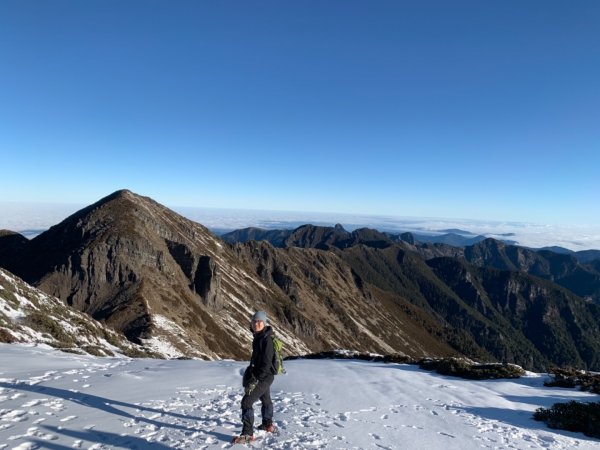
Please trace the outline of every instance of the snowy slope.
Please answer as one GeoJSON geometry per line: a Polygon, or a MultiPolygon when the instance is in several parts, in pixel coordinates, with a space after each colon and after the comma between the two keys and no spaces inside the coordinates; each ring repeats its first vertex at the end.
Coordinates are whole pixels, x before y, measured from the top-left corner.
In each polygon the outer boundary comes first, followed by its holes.
{"type": "MultiPolygon", "coordinates": [[[[535,375],[516,380],[470,381],[446,377],[405,365],[331,360],[297,360],[287,362],[288,375],[278,376],[273,386],[276,420],[281,430],[279,437],[266,436],[255,443],[254,447],[276,449],[326,448],[337,449],[478,449],[482,448],[509,449],[585,449],[600,448],[600,441],[577,434],[547,429],[543,423],[533,421],[530,416],[536,408],[571,399],[597,401],[599,397],[578,391],[543,387],[543,376],[535,375]]],[[[229,361],[175,361],[97,357],[62,353],[48,347],[0,344],[0,449],[19,449],[46,448],[55,450],[73,448],[106,449],[120,448],[157,449],[211,449],[230,448],[229,440],[239,429],[240,382],[245,363],[229,361]]]]}
{"type": "Polygon", "coordinates": [[[66,351],[106,356],[106,355],[125,354],[132,356],[150,356],[147,351],[131,343],[122,335],[94,320],[88,315],[71,308],[55,297],[49,296],[10,273],[0,268],[0,342],[43,343],[66,351]]]}

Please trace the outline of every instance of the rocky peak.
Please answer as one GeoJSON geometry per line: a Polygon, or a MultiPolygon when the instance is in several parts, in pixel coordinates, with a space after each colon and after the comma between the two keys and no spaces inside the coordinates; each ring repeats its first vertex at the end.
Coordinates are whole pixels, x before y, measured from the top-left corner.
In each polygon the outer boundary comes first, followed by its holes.
{"type": "Polygon", "coordinates": [[[506,253],[506,246],[503,242],[490,238],[484,240],[471,246],[465,248],[464,253],[466,259],[475,264],[481,266],[489,266],[504,270],[515,270],[516,268],[512,261],[506,253]]]}
{"type": "Polygon", "coordinates": [[[366,228],[359,228],[350,233],[344,229],[342,225],[337,224],[333,227],[326,227],[310,225],[304,225],[294,230],[285,242],[286,246],[295,247],[325,249],[332,247],[336,247],[342,249],[355,245],[363,244],[375,248],[385,248],[393,245],[393,241],[386,235],[374,229],[366,228]]]}
{"type": "Polygon", "coordinates": [[[24,236],[18,233],[8,230],[0,230],[0,266],[3,266],[25,249],[29,242],[29,240],[24,236]]]}
{"type": "Polygon", "coordinates": [[[377,230],[369,228],[359,228],[352,232],[353,241],[350,245],[356,245],[361,244],[376,248],[387,248],[395,243],[385,234],[377,230]]]}
{"type": "Polygon", "coordinates": [[[415,245],[415,238],[413,233],[409,232],[405,232],[401,234],[400,233],[399,239],[404,242],[407,242],[408,244],[415,245]]]}
{"type": "Polygon", "coordinates": [[[114,192],[105,197],[97,202],[97,204],[101,204],[102,203],[111,201],[115,199],[123,198],[127,198],[135,201],[136,198],[140,198],[141,197],[135,194],[131,191],[127,189],[122,189],[114,192]]]}
{"type": "Polygon", "coordinates": [[[223,306],[220,292],[221,274],[218,259],[223,244],[203,226],[182,217],[149,198],[137,195],[128,190],[120,190],[79,211],[32,240],[20,254],[7,263],[7,268],[30,283],[76,308],[104,321],[136,342],[150,337],[155,330],[152,311],[160,311],[172,321],[176,315],[189,315],[196,306],[218,309],[223,306]],[[179,299],[168,311],[163,311],[165,299],[175,298],[179,299]]]}
{"type": "Polygon", "coordinates": [[[342,242],[350,240],[352,235],[339,224],[334,227],[327,227],[311,225],[303,225],[294,230],[290,236],[285,240],[285,245],[289,247],[316,248],[326,249],[330,246],[340,246],[342,242]]]}

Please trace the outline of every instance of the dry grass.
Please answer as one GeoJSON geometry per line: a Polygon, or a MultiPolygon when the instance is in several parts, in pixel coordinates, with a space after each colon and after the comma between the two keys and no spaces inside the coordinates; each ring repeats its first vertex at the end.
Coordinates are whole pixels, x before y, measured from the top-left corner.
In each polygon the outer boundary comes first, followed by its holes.
{"type": "Polygon", "coordinates": [[[4,328],[0,328],[0,343],[12,343],[17,342],[16,338],[6,329],[4,328]]]}
{"type": "Polygon", "coordinates": [[[40,332],[48,334],[59,343],[61,347],[72,347],[75,343],[74,339],[53,319],[44,312],[37,311],[33,311],[25,317],[24,324],[40,332]]]}

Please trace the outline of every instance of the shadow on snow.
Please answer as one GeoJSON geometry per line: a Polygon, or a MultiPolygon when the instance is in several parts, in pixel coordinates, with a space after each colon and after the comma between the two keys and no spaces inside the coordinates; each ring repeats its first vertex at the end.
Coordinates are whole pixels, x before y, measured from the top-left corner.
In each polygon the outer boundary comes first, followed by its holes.
{"type": "MultiPolygon", "coordinates": [[[[557,388],[538,386],[537,382],[527,378],[509,379],[471,380],[439,374],[435,372],[425,370],[413,365],[395,364],[397,369],[409,372],[415,372],[428,373],[432,378],[437,379],[444,384],[455,382],[460,384],[464,382],[482,384],[514,383],[527,387],[548,389],[549,396],[513,395],[500,395],[500,397],[516,404],[520,403],[547,408],[556,403],[573,401],[574,397],[565,394],[574,390],[563,388],[557,388]]],[[[566,430],[550,428],[543,422],[533,420],[533,411],[493,407],[457,406],[456,411],[464,411],[475,416],[513,426],[538,432],[543,431],[581,440],[599,443],[599,439],[587,436],[582,433],[572,432],[566,430]]],[[[360,364],[377,364],[383,368],[394,367],[394,364],[384,363],[374,363],[367,361],[355,360],[360,364]]],[[[598,396],[590,394],[589,398],[581,398],[576,401],[598,401],[598,396]]]]}
{"type": "MultiPolygon", "coordinates": [[[[201,431],[218,439],[225,442],[230,442],[232,436],[202,428],[202,425],[210,420],[163,410],[106,398],[95,395],[46,386],[32,385],[24,383],[9,383],[0,381],[0,387],[4,388],[31,392],[39,395],[56,397],[87,407],[101,410],[108,414],[116,415],[160,428],[169,428],[191,433],[201,431]],[[147,418],[140,415],[136,415],[119,408],[119,407],[169,416],[197,424],[195,427],[169,423],[147,418]]],[[[133,436],[126,436],[98,430],[77,431],[45,426],[50,431],[84,440],[114,445],[127,445],[131,448],[146,448],[160,450],[171,448],[162,444],[150,442],[133,436]]],[[[58,449],[69,448],[43,440],[43,448],[58,449]]]]}

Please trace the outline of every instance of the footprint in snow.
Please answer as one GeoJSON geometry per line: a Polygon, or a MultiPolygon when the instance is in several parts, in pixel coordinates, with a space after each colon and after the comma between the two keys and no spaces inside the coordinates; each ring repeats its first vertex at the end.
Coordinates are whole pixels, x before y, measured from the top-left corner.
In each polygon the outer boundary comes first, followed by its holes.
{"type": "Polygon", "coordinates": [[[38,448],[40,447],[36,444],[32,442],[24,442],[22,443],[16,447],[15,447],[11,450],[33,450],[38,448]]]}
{"type": "Polygon", "coordinates": [[[423,430],[424,428],[420,426],[410,425],[400,425],[400,427],[407,428],[423,430]]]}
{"type": "Polygon", "coordinates": [[[62,419],[59,420],[62,422],[66,422],[71,421],[77,418],[77,416],[73,415],[72,416],[68,416],[62,419]]]}
{"type": "Polygon", "coordinates": [[[21,410],[10,410],[7,412],[0,414],[0,420],[6,422],[23,422],[28,420],[27,411],[21,410]]]}
{"type": "Polygon", "coordinates": [[[45,401],[48,399],[36,399],[25,403],[21,406],[24,408],[28,408],[32,407],[37,406],[43,401],[45,401]]]}
{"type": "Polygon", "coordinates": [[[456,436],[443,432],[437,432],[437,434],[444,436],[446,436],[452,438],[456,438],[456,436]]]}

